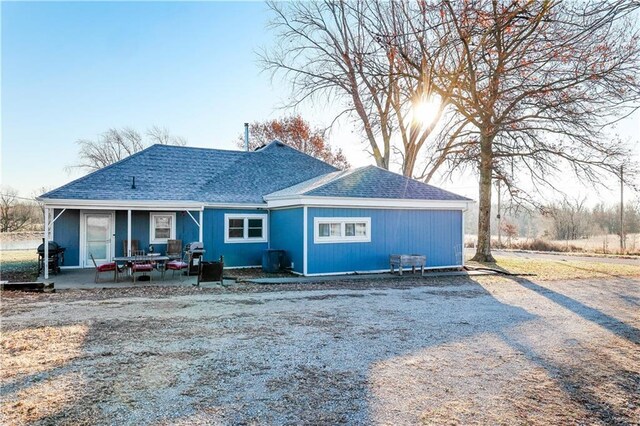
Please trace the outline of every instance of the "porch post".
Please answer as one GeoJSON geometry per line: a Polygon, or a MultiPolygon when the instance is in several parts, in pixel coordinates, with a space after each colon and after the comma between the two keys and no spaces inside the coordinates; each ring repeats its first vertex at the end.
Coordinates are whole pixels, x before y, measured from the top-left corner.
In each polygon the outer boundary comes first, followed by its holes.
{"type": "Polygon", "coordinates": [[[203,210],[200,210],[199,213],[199,242],[202,243],[203,243],[203,210]]]}
{"type": "Polygon", "coordinates": [[[131,257],[131,245],[132,247],[131,238],[131,227],[132,213],[131,209],[128,209],[127,212],[127,251],[126,255],[131,257]]]}
{"type": "Polygon", "coordinates": [[[49,275],[48,266],[49,268],[49,248],[48,250],[49,242],[49,209],[45,205],[44,210],[44,254],[43,263],[44,279],[48,279],[49,275]]]}

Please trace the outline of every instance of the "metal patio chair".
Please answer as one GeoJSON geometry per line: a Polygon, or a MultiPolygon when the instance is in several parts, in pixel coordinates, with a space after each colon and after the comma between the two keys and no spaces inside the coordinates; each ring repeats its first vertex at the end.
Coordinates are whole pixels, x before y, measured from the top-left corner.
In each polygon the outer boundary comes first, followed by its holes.
{"type": "Polygon", "coordinates": [[[175,272],[178,271],[180,272],[180,280],[182,280],[182,270],[189,268],[189,256],[186,252],[181,259],[175,259],[170,261],[165,264],[165,270],[172,270],[172,278],[175,277],[175,272]]]}
{"type": "Polygon", "coordinates": [[[151,282],[151,277],[150,273],[153,271],[154,267],[152,262],[145,254],[143,250],[139,250],[133,253],[134,259],[131,268],[132,279],[135,284],[136,280],[136,273],[140,273],[138,274],[146,276],[149,272],[149,282],[151,282]]]}
{"type": "Polygon", "coordinates": [[[97,265],[94,256],[90,253],[89,255],[94,265],[95,269],[95,278],[93,282],[98,283],[99,278],[99,274],[103,272],[114,272],[114,278],[115,282],[118,282],[118,272],[122,272],[115,262],[111,262],[100,265],[97,265]]]}

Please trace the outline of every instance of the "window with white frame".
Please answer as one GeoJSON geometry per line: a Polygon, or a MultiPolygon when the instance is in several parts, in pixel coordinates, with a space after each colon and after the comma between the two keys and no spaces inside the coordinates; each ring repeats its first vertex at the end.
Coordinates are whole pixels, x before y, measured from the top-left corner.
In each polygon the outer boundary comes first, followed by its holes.
{"type": "Polygon", "coordinates": [[[337,243],[360,242],[371,242],[371,217],[365,217],[339,218],[327,217],[316,217],[314,220],[314,243],[337,243]]]}
{"type": "Polygon", "coordinates": [[[267,214],[225,214],[225,243],[240,243],[267,242],[267,214]]]}
{"type": "Polygon", "coordinates": [[[150,244],[167,244],[168,239],[175,239],[176,231],[176,214],[167,212],[152,212],[150,215],[150,239],[149,237],[150,244]]]}

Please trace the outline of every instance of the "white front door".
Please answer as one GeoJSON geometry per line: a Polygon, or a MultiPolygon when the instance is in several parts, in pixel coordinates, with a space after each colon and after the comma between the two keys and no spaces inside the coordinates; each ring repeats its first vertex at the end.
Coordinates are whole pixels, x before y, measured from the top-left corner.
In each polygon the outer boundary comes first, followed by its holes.
{"type": "Polygon", "coordinates": [[[98,213],[88,212],[83,214],[83,249],[81,253],[84,267],[93,267],[93,263],[91,259],[91,254],[98,265],[111,262],[113,250],[113,213],[98,213]]]}

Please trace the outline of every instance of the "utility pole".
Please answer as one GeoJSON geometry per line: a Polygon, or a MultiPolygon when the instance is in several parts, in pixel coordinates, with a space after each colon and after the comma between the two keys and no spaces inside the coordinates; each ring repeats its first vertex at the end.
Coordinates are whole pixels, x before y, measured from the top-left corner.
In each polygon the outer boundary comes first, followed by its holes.
{"type": "Polygon", "coordinates": [[[623,171],[623,164],[620,167],[620,244],[621,254],[624,254],[625,248],[624,222],[624,201],[623,192],[624,188],[623,171]]]}
{"type": "Polygon", "coordinates": [[[500,181],[499,179],[497,183],[498,203],[497,211],[498,227],[498,246],[502,249],[501,232],[501,188],[500,181]]]}

